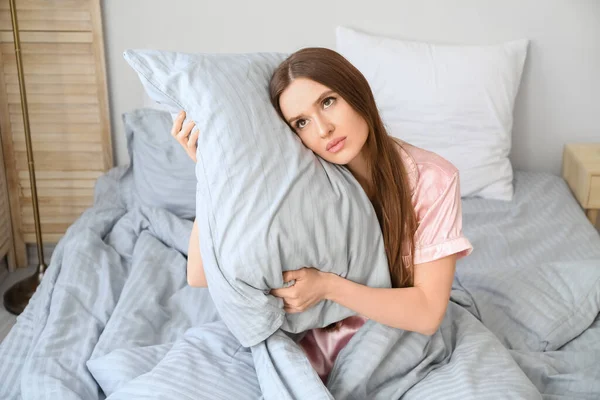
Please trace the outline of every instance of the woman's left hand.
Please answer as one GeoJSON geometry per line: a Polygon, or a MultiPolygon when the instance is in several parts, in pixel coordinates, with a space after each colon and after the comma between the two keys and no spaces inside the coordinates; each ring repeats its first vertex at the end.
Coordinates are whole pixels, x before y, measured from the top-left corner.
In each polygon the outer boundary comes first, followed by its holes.
{"type": "Polygon", "coordinates": [[[330,279],[334,274],[325,273],[313,268],[309,268],[305,267],[298,270],[283,272],[283,279],[285,283],[294,280],[296,281],[291,287],[270,290],[271,294],[284,300],[284,310],[289,313],[297,313],[305,311],[323,300],[327,299],[330,285],[329,286],[330,279]]]}

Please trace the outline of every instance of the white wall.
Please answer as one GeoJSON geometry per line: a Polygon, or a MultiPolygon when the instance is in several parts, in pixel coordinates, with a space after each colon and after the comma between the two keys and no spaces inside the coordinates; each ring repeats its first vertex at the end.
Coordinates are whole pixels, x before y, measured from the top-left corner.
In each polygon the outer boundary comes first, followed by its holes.
{"type": "Polygon", "coordinates": [[[138,79],[122,57],[122,51],[129,48],[150,48],[179,51],[224,52],[275,51],[291,52],[301,47],[318,46],[335,48],[334,28],[339,25],[356,28],[372,34],[445,43],[482,44],[495,43],[518,38],[529,38],[531,42],[520,93],[516,103],[512,158],[515,168],[559,173],[564,143],[571,141],[600,141],[600,0],[368,0],[305,0],[301,1],[263,0],[103,0],[102,4],[115,161],[119,166],[128,162],[121,114],[143,105],[143,91],[138,79]]]}

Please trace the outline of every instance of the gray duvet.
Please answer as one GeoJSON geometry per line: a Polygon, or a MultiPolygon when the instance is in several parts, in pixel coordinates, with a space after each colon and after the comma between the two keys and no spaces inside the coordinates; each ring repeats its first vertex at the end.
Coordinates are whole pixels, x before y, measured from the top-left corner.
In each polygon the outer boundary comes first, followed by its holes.
{"type": "Polygon", "coordinates": [[[511,203],[478,199],[463,199],[464,230],[476,250],[459,262],[450,305],[440,330],[430,337],[368,322],[341,352],[326,385],[322,383],[293,339],[280,331],[252,350],[241,346],[220,320],[207,289],[189,288],[185,275],[187,245],[192,223],[161,209],[136,205],[131,194],[130,170],[116,167],[97,181],[95,204],[72,225],[56,248],[46,276],[27,309],[0,347],[0,399],[241,399],[600,399],[600,239],[560,178],[551,175],[517,172],[515,198],[511,203]]]}

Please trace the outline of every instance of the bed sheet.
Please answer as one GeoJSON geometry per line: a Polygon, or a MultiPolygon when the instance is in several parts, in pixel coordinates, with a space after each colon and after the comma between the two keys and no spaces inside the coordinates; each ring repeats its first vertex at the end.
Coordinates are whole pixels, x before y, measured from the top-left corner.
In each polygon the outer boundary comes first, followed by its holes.
{"type": "Polygon", "coordinates": [[[463,199],[464,231],[473,243],[475,251],[458,265],[455,283],[454,299],[472,312],[510,351],[512,356],[546,399],[600,399],[600,325],[598,314],[600,306],[600,237],[597,230],[591,225],[563,179],[552,174],[515,171],[515,196],[512,202],[491,201],[482,199],[463,199]]]}
{"type": "Polygon", "coordinates": [[[95,205],[82,215],[57,246],[44,281],[6,339],[0,345],[0,399],[58,398],[65,399],[173,398],[358,399],[370,398],[517,399],[545,398],[549,399],[600,398],[600,381],[600,331],[598,316],[600,301],[600,237],[587,220],[562,179],[549,174],[515,172],[516,197],[510,202],[469,199],[463,200],[464,230],[476,249],[470,256],[459,261],[450,306],[439,332],[430,337],[367,323],[342,351],[326,385],[322,384],[298,346],[286,334],[254,353],[240,346],[220,321],[207,290],[187,287],[185,276],[185,257],[191,221],[181,220],[166,211],[139,206],[132,200],[129,169],[119,166],[97,180],[95,205]]]}

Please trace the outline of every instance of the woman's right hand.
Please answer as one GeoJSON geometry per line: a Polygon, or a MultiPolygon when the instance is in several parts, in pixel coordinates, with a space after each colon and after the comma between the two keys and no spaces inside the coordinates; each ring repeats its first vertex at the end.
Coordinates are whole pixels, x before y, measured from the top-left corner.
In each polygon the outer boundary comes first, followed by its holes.
{"type": "Polygon", "coordinates": [[[172,125],[171,134],[184,149],[189,157],[196,163],[196,157],[197,141],[199,134],[199,128],[192,129],[195,127],[195,122],[190,120],[183,124],[186,115],[184,111],[181,111],[175,119],[172,125]]]}

